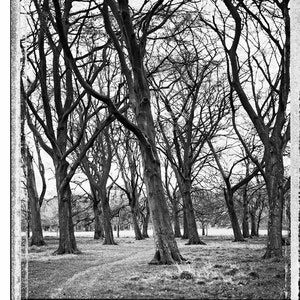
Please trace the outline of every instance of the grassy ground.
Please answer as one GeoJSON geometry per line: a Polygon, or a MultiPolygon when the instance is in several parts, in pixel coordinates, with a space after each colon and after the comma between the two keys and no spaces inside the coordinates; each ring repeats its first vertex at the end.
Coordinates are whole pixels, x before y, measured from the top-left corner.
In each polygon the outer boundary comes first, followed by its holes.
{"type": "MultiPolygon", "coordinates": [[[[127,299],[259,299],[285,299],[289,287],[287,270],[289,270],[287,258],[265,260],[261,259],[265,249],[265,237],[252,239],[242,243],[233,243],[231,237],[220,237],[214,236],[201,238],[208,244],[205,246],[199,245],[186,246],[184,240],[177,239],[181,254],[192,263],[184,265],[160,266],[147,265],[154,255],[154,244],[152,238],[146,240],[138,241],[131,237],[116,238],[118,245],[112,246],[102,245],[102,241],[96,241],[89,237],[77,237],[78,248],[84,253],[80,255],[70,255],[56,256],[52,255],[58,244],[57,237],[46,237],[47,247],[29,247],[28,254],[28,284],[23,280],[22,285],[23,298],[26,294],[26,288],[30,299],[88,299],[122,298],[127,299]]],[[[23,267],[23,278],[25,278],[25,271],[23,267]]],[[[284,247],[287,252],[289,247],[284,247]]],[[[289,258],[289,252],[285,256],[289,258]]]]}

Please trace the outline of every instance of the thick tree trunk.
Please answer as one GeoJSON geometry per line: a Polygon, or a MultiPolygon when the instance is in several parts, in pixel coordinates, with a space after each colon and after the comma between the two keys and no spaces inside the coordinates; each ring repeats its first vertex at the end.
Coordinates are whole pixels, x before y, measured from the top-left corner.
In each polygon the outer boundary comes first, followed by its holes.
{"type": "Polygon", "coordinates": [[[104,238],[103,222],[102,213],[98,206],[99,205],[94,205],[94,215],[95,219],[94,224],[94,239],[100,239],[104,238]]]}
{"type": "Polygon", "coordinates": [[[32,161],[32,156],[27,146],[26,149],[26,159],[27,179],[26,177],[27,185],[27,189],[29,201],[31,216],[30,221],[32,234],[31,241],[31,245],[41,246],[46,244],[43,237],[42,227],[41,223],[40,208],[39,199],[36,187],[36,183],[34,171],[32,161]]]}
{"type": "Polygon", "coordinates": [[[144,177],[148,194],[149,207],[153,226],[153,234],[156,247],[156,252],[154,257],[149,264],[173,264],[174,262],[181,263],[183,259],[179,252],[172,228],[168,210],[164,195],[158,158],[158,156],[156,161],[153,161],[151,156],[145,151],[144,147],[141,147],[144,160],[145,176],[144,177]]]}
{"type": "Polygon", "coordinates": [[[233,196],[231,192],[225,189],[224,188],[224,192],[225,200],[229,215],[231,222],[232,227],[234,235],[234,242],[239,241],[244,241],[243,235],[242,235],[238,221],[238,219],[235,211],[233,199],[233,196]]]}
{"type": "Polygon", "coordinates": [[[250,236],[249,231],[249,201],[247,195],[247,185],[245,185],[243,195],[243,219],[242,224],[243,236],[244,238],[248,238],[250,236]]]}
{"type": "MultiPolygon", "coordinates": [[[[153,227],[153,234],[156,247],[156,252],[150,264],[174,264],[175,262],[180,263],[184,260],[179,251],[172,228],[169,214],[162,183],[160,163],[155,144],[155,129],[151,111],[149,97],[141,97],[141,103],[136,111],[137,123],[139,127],[147,138],[149,144],[148,145],[140,141],[140,145],[144,170],[144,178],[146,186],[149,206],[153,227]]],[[[141,95],[148,95],[146,91],[141,91],[141,95]]],[[[143,79],[136,78],[139,81],[143,79]]]]}
{"type": "Polygon", "coordinates": [[[175,198],[172,202],[172,211],[173,215],[174,231],[175,237],[182,237],[181,231],[180,228],[179,215],[178,208],[178,204],[175,198]]]}
{"type": "Polygon", "coordinates": [[[180,263],[184,260],[181,256],[174,236],[164,192],[161,175],[161,168],[159,158],[156,147],[156,133],[150,103],[150,93],[146,76],[143,64],[143,57],[145,53],[145,40],[140,45],[137,39],[134,30],[127,1],[118,1],[121,16],[123,23],[122,28],[128,49],[129,58],[132,69],[133,78],[129,72],[127,67],[123,67],[123,71],[126,73],[129,90],[130,100],[134,108],[138,130],[135,129],[139,142],[141,150],[142,161],[144,169],[144,179],[146,187],[149,206],[153,227],[153,233],[156,250],[154,257],[150,263],[153,264],[169,264],[180,263]]]}
{"type": "Polygon", "coordinates": [[[266,252],[262,258],[282,257],[283,254],[282,249],[282,219],[284,199],[284,170],[282,156],[282,150],[279,145],[280,145],[280,141],[274,141],[272,146],[269,150],[269,155],[266,159],[266,183],[268,195],[269,207],[268,234],[268,240],[266,252]]]}
{"type": "Polygon", "coordinates": [[[56,254],[68,254],[75,253],[77,254],[81,252],[77,248],[74,232],[74,228],[73,224],[71,208],[71,191],[69,183],[62,185],[66,176],[68,167],[68,163],[65,161],[61,161],[57,160],[59,161],[54,161],[55,169],[55,173],[58,197],[58,202],[59,224],[59,246],[55,253],[56,254]]]}

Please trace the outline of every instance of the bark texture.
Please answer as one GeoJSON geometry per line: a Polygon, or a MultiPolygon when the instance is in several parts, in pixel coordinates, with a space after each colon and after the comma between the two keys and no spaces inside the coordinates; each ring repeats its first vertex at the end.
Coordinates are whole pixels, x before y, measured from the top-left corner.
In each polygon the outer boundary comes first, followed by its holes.
{"type": "Polygon", "coordinates": [[[104,238],[103,220],[102,212],[101,209],[99,209],[98,205],[94,205],[94,215],[95,219],[94,224],[94,239],[100,239],[104,238]]]}
{"type": "Polygon", "coordinates": [[[54,166],[55,164],[55,173],[57,190],[58,198],[58,204],[59,226],[59,245],[58,249],[53,253],[58,254],[77,254],[81,253],[77,247],[74,231],[71,208],[71,191],[69,183],[65,183],[65,179],[67,176],[68,163],[63,160],[56,160],[54,166]]]}

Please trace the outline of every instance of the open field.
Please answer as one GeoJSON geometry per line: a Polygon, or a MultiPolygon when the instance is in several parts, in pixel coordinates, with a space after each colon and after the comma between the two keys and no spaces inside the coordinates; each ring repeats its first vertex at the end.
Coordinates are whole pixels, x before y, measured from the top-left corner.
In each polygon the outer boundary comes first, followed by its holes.
{"type": "MultiPolygon", "coordinates": [[[[164,266],[147,265],[154,254],[154,244],[152,238],[138,241],[124,233],[114,240],[119,244],[114,246],[102,245],[102,241],[93,240],[92,236],[77,233],[78,248],[84,253],[79,255],[69,255],[57,256],[51,255],[59,244],[56,236],[46,236],[47,247],[28,247],[28,286],[25,278],[22,283],[23,298],[27,292],[30,299],[77,299],[97,299],[114,298],[137,299],[190,299],[286,299],[289,285],[288,267],[289,247],[285,247],[286,257],[282,259],[261,260],[265,250],[265,237],[250,239],[241,243],[232,243],[232,236],[205,236],[201,238],[208,244],[206,246],[198,245],[186,246],[185,240],[177,239],[182,255],[189,260],[191,264],[164,266]]],[[[23,267],[23,279],[26,272],[23,267]]]]}

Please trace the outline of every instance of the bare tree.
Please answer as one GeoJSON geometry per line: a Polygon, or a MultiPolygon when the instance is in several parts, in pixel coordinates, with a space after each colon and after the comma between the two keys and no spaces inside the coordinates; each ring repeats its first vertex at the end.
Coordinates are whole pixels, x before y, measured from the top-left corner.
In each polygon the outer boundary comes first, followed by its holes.
{"type": "Polygon", "coordinates": [[[56,14],[56,28],[59,35],[60,41],[69,62],[75,74],[83,88],[92,96],[106,104],[110,113],[114,115],[125,127],[133,132],[138,138],[140,145],[144,170],[144,178],[147,190],[150,211],[154,228],[154,236],[156,248],[155,256],[150,263],[155,264],[171,264],[175,262],[181,263],[183,260],[176,243],[169,216],[161,178],[160,163],[156,148],[155,139],[156,134],[151,110],[149,89],[143,64],[143,57],[144,59],[147,36],[159,28],[167,21],[168,17],[173,11],[170,2],[163,4],[161,0],[154,4],[145,16],[142,36],[138,39],[133,25],[131,16],[127,1],[121,0],[117,2],[110,0],[104,1],[102,5],[98,5],[103,17],[106,31],[112,41],[120,62],[122,74],[124,75],[129,93],[129,99],[134,111],[137,125],[131,122],[120,112],[112,101],[110,97],[105,96],[98,92],[84,79],[79,70],[68,43],[64,26],[59,1],[53,0],[56,14]],[[157,11],[164,12],[165,16],[158,25],[150,27],[151,20],[153,16],[157,11]],[[114,27],[112,27],[112,14],[114,22],[114,27]]]}
{"type": "Polygon", "coordinates": [[[140,228],[138,220],[140,215],[139,202],[141,191],[143,187],[143,182],[140,177],[139,172],[139,161],[140,155],[138,147],[137,141],[127,129],[125,129],[124,132],[122,130],[123,140],[122,136],[114,145],[118,162],[119,168],[124,185],[124,187],[116,183],[125,193],[128,199],[131,212],[133,228],[135,233],[135,239],[140,240],[144,239],[143,235],[140,228]]]}
{"type": "MultiPolygon", "coordinates": [[[[90,98],[86,96],[86,92],[80,92],[76,86],[77,82],[72,74],[72,70],[62,48],[53,32],[56,25],[51,14],[52,9],[48,0],[42,1],[33,0],[36,11],[32,11],[29,17],[29,22],[34,30],[31,39],[31,47],[28,53],[28,61],[38,83],[38,89],[30,97],[26,97],[28,108],[28,124],[39,144],[52,159],[54,164],[57,193],[58,197],[59,223],[59,245],[56,254],[73,253],[78,253],[74,232],[72,217],[70,182],[86,152],[92,145],[97,136],[107,124],[113,121],[113,117],[108,117],[95,129],[91,138],[75,161],[71,161],[71,155],[80,143],[87,123],[94,118],[98,108],[92,110],[90,98]],[[73,144],[69,144],[70,132],[75,125],[71,122],[78,119],[82,124],[73,144]],[[81,103],[85,102],[83,111],[74,110],[81,103]]],[[[83,24],[76,26],[70,22],[63,25],[67,37],[70,31],[76,32],[71,43],[76,44],[83,24]]],[[[104,59],[104,63],[90,72],[88,77],[90,82],[94,82],[106,63],[104,59]]],[[[69,19],[73,1],[64,1],[63,20],[69,19]]]]}
{"type": "MultiPolygon", "coordinates": [[[[116,244],[113,237],[113,233],[111,223],[112,214],[109,202],[109,195],[110,191],[113,186],[113,183],[107,186],[111,168],[113,153],[112,144],[110,139],[111,133],[110,134],[111,127],[107,126],[103,131],[101,135],[100,133],[92,146],[94,147],[90,149],[82,161],[82,169],[89,181],[91,190],[94,197],[94,210],[96,221],[100,223],[103,219],[104,237],[104,244],[108,244],[111,245],[116,244]],[[100,218],[100,211],[103,215],[103,218],[100,218]]],[[[85,147],[83,139],[81,145],[81,146],[85,147]]],[[[100,228],[100,224],[95,223],[100,228]]]]}
{"type": "Polygon", "coordinates": [[[153,75],[151,80],[152,86],[157,98],[157,121],[163,141],[161,147],[174,170],[183,201],[184,217],[187,227],[182,237],[189,238],[188,244],[205,244],[199,239],[191,195],[193,180],[197,175],[208,158],[205,148],[207,139],[215,135],[220,126],[222,118],[227,111],[226,104],[225,90],[222,84],[222,79],[218,77],[218,67],[220,63],[216,50],[209,44],[213,42],[199,30],[197,33],[197,26],[191,22],[184,31],[168,39],[169,51],[163,47],[163,51],[170,53],[162,64],[163,72],[153,75]]]}
{"type": "Polygon", "coordinates": [[[282,218],[284,198],[284,175],[283,152],[290,138],[290,127],[289,116],[287,112],[288,98],[290,83],[289,73],[290,65],[290,30],[289,1],[238,1],[224,0],[225,7],[216,6],[212,22],[204,22],[216,32],[219,37],[228,59],[228,80],[234,92],[251,120],[264,147],[264,153],[265,169],[258,165],[266,183],[268,193],[269,205],[268,244],[264,258],[281,257],[283,253],[281,244],[282,236],[282,218]]]}

